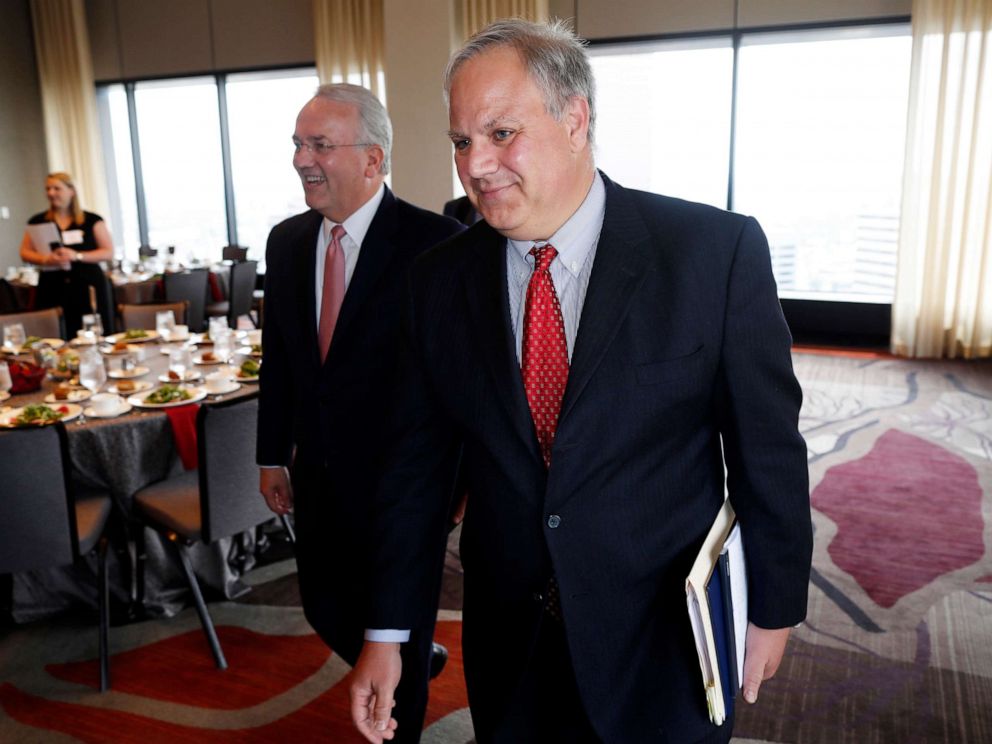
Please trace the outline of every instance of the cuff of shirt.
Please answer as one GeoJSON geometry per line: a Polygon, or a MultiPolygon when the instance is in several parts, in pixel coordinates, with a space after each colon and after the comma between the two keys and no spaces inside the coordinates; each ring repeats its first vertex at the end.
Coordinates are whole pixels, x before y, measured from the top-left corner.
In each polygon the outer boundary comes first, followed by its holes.
{"type": "Polygon", "coordinates": [[[364,636],[366,641],[380,642],[403,643],[409,641],[410,635],[410,630],[392,629],[366,629],[364,636]]]}

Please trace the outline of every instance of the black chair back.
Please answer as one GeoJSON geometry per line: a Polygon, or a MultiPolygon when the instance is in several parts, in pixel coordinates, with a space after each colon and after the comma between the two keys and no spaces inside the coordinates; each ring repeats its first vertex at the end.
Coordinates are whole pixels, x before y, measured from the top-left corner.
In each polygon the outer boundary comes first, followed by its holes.
{"type": "Polygon", "coordinates": [[[36,336],[44,338],[58,338],[65,339],[65,328],[62,307],[54,307],[40,310],[15,313],[11,313],[0,315],[0,328],[9,324],[21,323],[24,327],[27,336],[36,336]]]}
{"type": "Polygon", "coordinates": [[[228,323],[231,328],[237,328],[237,321],[241,316],[250,314],[252,307],[253,295],[256,281],[257,261],[246,261],[232,265],[230,275],[228,323]]]}
{"type": "Polygon", "coordinates": [[[0,278],[0,313],[10,313],[19,311],[21,308],[16,292],[10,282],[4,278],[0,278]]]}
{"type": "Polygon", "coordinates": [[[197,416],[200,494],[203,541],[207,543],[236,534],[273,519],[273,515],[258,492],[258,470],[255,460],[255,443],[258,409],[257,393],[249,397],[236,399],[226,402],[201,406],[197,416]]]}
{"type": "Polygon", "coordinates": [[[198,332],[204,330],[206,301],[209,273],[207,269],[199,269],[181,273],[165,273],[164,278],[164,290],[166,302],[188,301],[187,316],[187,323],[191,331],[198,332]]]}
{"type": "Polygon", "coordinates": [[[118,308],[124,330],[136,329],[156,330],[156,313],[172,310],[177,324],[187,324],[187,313],[188,303],[184,301],[180,302],[133,305],[122,304],[118,308]]]}
{"type": "Polygon", "coordinates": [[[143,259],[146,258],[156,257],[158,254],[158,250],[150,246],[144,245],[140,245],[138,252],[139,257],[143,259]]]}
{"type": "Polygon", "coordinates": [[[75,521],[75,514],[67,479],[68,454],[64,427],[59,423],[43,427],[15,430],[0,434],[0,481],[3,485],[3,496],[0,500],[0,573],[9,573],[72,564],[78,552],[78,539],[75,521]]]}
{"type": "Polygon", "coordinates": [[[246,247],[234,245],[223,246],[222,253],[222,259],[237,262],[244,262],[247,258],[248,248],[246,247]]]}

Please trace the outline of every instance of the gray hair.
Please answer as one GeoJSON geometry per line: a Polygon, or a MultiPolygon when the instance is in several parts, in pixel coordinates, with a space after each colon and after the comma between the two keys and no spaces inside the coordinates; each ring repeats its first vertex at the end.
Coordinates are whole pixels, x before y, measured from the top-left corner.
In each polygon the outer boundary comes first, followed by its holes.
{"type": "Polygon", "coordinates": [[[355,106],[359,112],[359,129],[357,136],[361,142],[380,146],[383,151],[383,160],[379,170],[382,175],[387,175],[390,171],[392,138],[393,134],[391,122],[387,111],[379,99],[369,90],[361,86],[345,83],[332,83],[318,86],[315,96],[326,99],[355,106]]]}
{"type": "Polygon", "coordinates": [[[576,36],[566,21],[556,20],[543,25],[515,18],[496,21],[476,33],[458,50],[453,53],[444,72],[444,97],[446,105],[450,105],[450,92],[453,79],[459,68],[466,62],[491,48],[508,45],[516,50],[542,93],[547,110],[556,120],[561,121],[571,98],[577,96],[587,99],[589,107],[588,139],[592,143],[595,120],[595,81],[585,49],[585,41],[576,36]]]}

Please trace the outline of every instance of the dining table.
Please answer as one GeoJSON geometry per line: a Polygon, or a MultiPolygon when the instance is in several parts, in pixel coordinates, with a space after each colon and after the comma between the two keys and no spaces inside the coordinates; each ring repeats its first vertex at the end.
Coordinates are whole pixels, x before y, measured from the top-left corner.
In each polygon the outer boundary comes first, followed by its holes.
{"type": "MultiPolygon", "coordinates": [[[[112,605],[134,613],[138,598],[142,612],[151,616],[171,616],[185,607],[190,591],[172,545],[159,533],[141,523],[133,513],[133,495],[146,486],[181,471],[182,465],[167,408],[139,404],[152,390],[161,386],[170,366],[169,350],[186,344],[195,363],[187,374],[195,378],[183,383],[198,401],[195,405],[250,396],[257,390],[257,376],[243,380],[236,376],[242,362],[259,354],[247,345],[246,334],[236,333],[235,352],[226,367],[202,355],[211,348],[198,333],[180,341],[168,341],[151,330],[146,340],[132,339],[116,354],[110,345],[98,346],[109,378],[100,390],[115,392],[114,386],[124,378],[149,389],[120,396],[126,403],[106,416],[96,415],[88,400],[73,400],[90,392],[78,386],[69,386],[69,400],[53,400],[58,385],[66,381],[47,374],[38,390],[14,395],[0,403],[0,426],[23,406],[41,403],[68,411],[63,420],[67,435],[73,491],[101,491],[111,496],[117,517],[109,563],[112,605]],[[205,396],[204,377],[217,369],[233,379],[222,392],[205,396]],[[143,590],[140,597],[136,573],[135,530],[142,530],[145,555],[143,590]]],[[[22,572],[12,578],[11,613],[15,622],[27,622],[56,614],[79,602],[96,608],[96,562],[95,557],[69,568],[22,572]]],[[[235,598],[249,590],[240,577],[255,564],[256,531],[250,531],[206,545],[198,542],[188,552],[206,598],[235,598]]],[[[86,349],[74,341],[62,350],[62,356],[81,353],[86,349]]],[[[31,354],[7,355],[5,359],[30,360],[31,354]]],[[[64,344],[60,339],[45,339],[52,346],[64,344]]]]}

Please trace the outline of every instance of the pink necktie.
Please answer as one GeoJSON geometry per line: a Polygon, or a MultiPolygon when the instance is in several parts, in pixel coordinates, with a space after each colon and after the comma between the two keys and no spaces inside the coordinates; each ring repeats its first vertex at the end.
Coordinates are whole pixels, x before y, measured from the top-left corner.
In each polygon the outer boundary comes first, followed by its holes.
{"type": "Polygon", "coordinates": [[[567,346],[561,309],[550,272],[550,266],[558,252],[551,245],[533,248],[530,252],[535,257],[535,267],[527,289],[522,346],[521,363],[524,385],[542,455],[546,465],[550,466],[552,447],[569,370],[567,346]]]}
{"type": "Polygon", "coordinates": [[[324,264],[322,293],[318,329],[318,338],[321,362],[325,360],[328,352],[336,323],[345,293],[345,259],[340,238],[346,234],[342,225],[335,225],[332,229],[332,237],[327,247],[324,264]]]}

